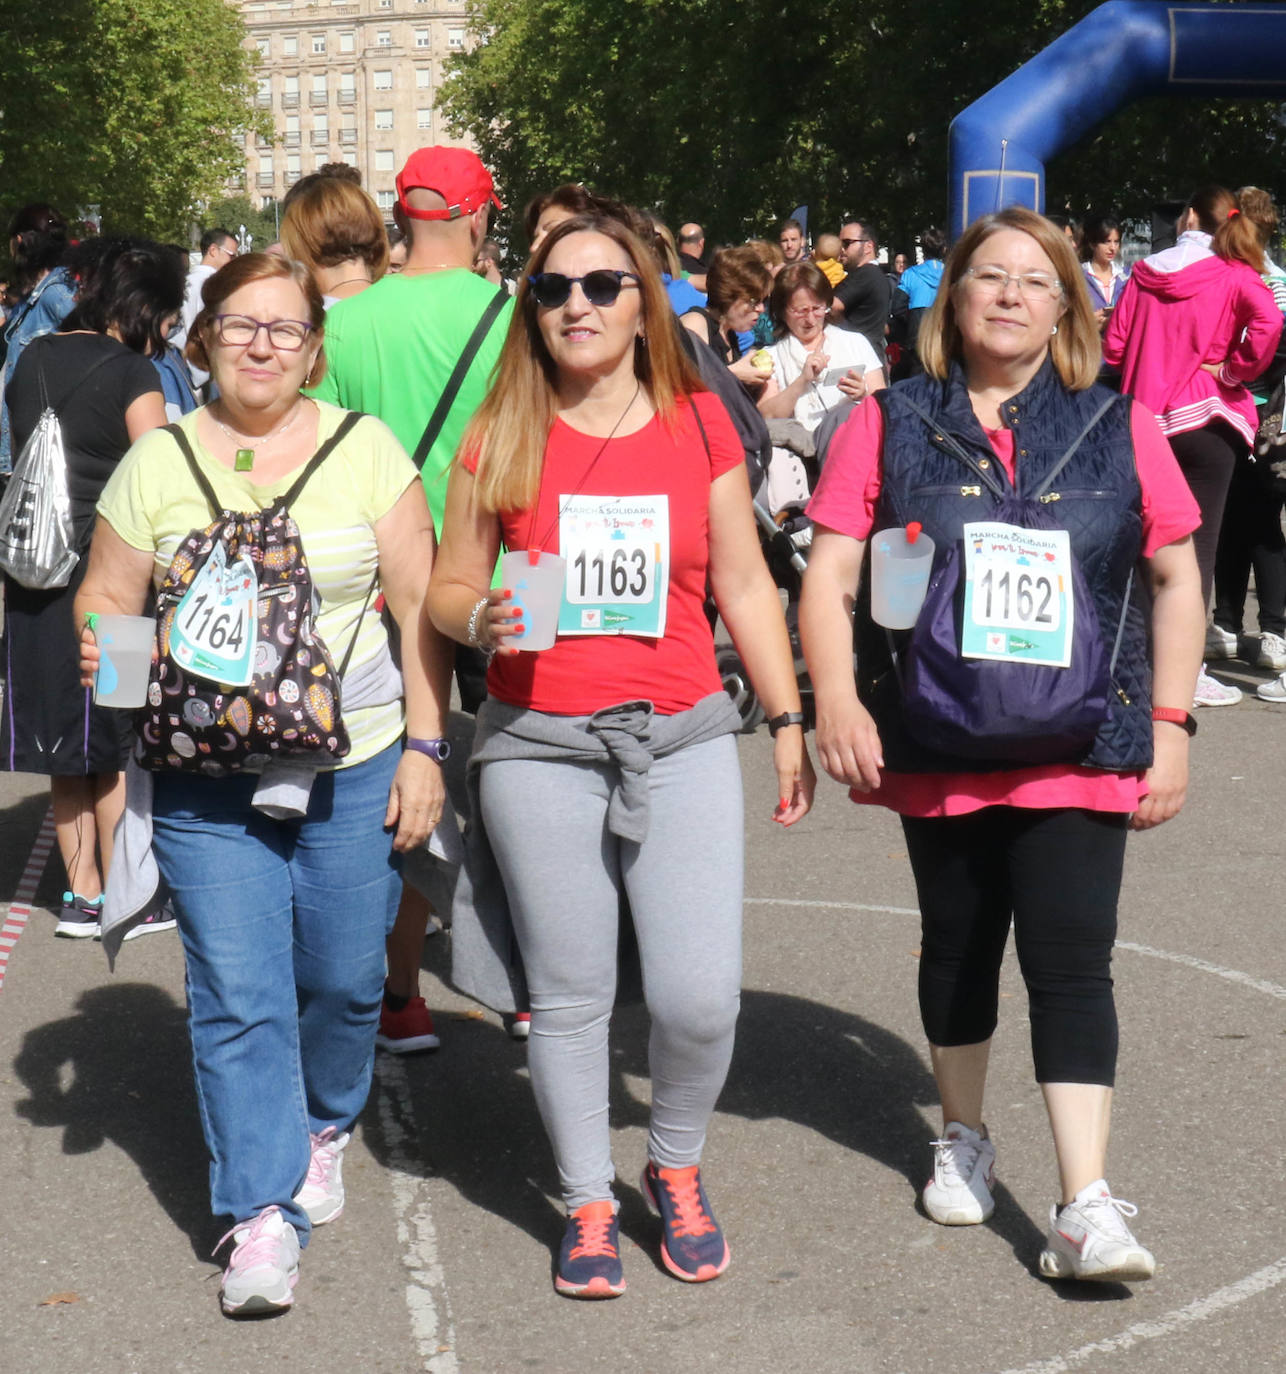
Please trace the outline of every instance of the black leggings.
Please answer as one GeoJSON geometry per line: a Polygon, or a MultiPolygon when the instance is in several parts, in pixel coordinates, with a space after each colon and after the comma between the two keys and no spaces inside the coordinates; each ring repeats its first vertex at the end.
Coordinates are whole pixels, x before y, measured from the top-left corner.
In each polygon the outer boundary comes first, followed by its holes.
{"type": "Polygon", "coordinates": [[[902,819],[923,920],[918,999],[929,1043],[943,1048],[989,1040],[997,1024],[999,972],[1012,916],[1018,959],[1028,991],[1032,1047],[1036,1081],[1113,1085],[1119,1034],[1110,973],[1128,817],[1071,808],[1036,810],[995,805],[960,817],[902,819]]]}
{"type": "Polygon", "coordinates": [[[1241,633],[1250,572],[1253,564],[1258,605],[1259,630],[1286,636],[1286,544],[1281,525],[1283,498],[1269,493],[1256,474],[1248,453],[1238,459],[1229,489],[1219,541],[1215,569],[1215,623],[1236,635],[1241,633]]]}
{"type": "Polygon", "coordinates": [[[1216,420],[1202,428],[1169,436],[1169,442],[1181,470],[1200,509],[1201,523],[1193,538],[1201,579],[1203,606],[1210,607],[1217,549],[1227,493],[1238,457],[1247,451],[1247,446],[1239,434],[1224,422],[1216,420]]]}

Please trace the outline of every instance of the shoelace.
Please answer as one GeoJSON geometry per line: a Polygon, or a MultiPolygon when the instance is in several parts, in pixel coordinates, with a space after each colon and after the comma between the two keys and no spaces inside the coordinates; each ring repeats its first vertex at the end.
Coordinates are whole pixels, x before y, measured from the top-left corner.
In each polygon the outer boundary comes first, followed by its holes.
{"type": "Polygon", "coordinates": [[[1128,1242],[1133,1240],[1133,1236],[1123,1218],[1137,1216],[1139,1208],[1130,1202],[1105,1194],[1081,1204],[1081,1210],[1090,1222],[1101,1231],[1116,1239],[1128,1242]]]}
{"type": "Polygon", "coordinates": [[[967,1140],[957,1137],[934,1139],[931,1143],[935,1148],[937,1166],[947,1183],[967,1185],[969,1175],[981,1152],[979,1148],[967,1140]]]}
{"type": "MultiPolygon", "coordinates": [[[[279,1237],[265,1234],[266,1220],[273,1215],[280,1215],[280,1209],[272,1205],[256,1216],[245,1231],[245,1238],[236,1243],[229,1259],[228,1270],[252,1268],[260,1264],[274,1263],[279,1237]]],[[[217,1243],[211,1255],[216,1255],[227,1241],[234,1238],[237,1231],[244,1228],[239,1224],[231,1228],[217,1243]]]]}
{"type": "Polygon", "coordinates": [[[654,1170],[653,1180],[668,1189],[677,1218],[674,1230],[675,1236],[698,1236],[711,1233],[717,1229],[714,1222],[702,1205],[698,1189],[698,1169],[696,1165],[682,1170],[654,1170]]]}
{"type": "Polygon", "coordinates": [[[323,1132],[310,1135],[311,1149],[306,1181],[308,1185],[324,1188],[329,1185],[335,1169],[337,1158],[337,1151],[332,1147],[337,1135],[336,1127],[328,1127],[323,1132]]]}
{"type": "Polygon", "coordinates": [[[577,1225],[577,1243],[570,1252],[569,1259],[600,1256],[615,1256],[616,1250],[609,1239],[609,1231],[614,1218],[613,1213],[599,1217],[576,1216],[575,1220],[577,1225]]]}

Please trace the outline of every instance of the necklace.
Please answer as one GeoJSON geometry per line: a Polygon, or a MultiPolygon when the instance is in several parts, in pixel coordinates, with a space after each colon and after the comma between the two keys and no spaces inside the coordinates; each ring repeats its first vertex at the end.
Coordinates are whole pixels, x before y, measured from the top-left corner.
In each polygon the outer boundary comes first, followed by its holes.
{"type": "Polygon", "coordinates": [[[460,269],[458,270],[466,270],[465,265],[460,263],[444,263],[440,264],[429,264],[403,268],[401,275],[412,275],[425,272],[460,269]]]}
{"type": "Polygon", "coordinates": [[[368,276],[357,276],[355,277],[347,278],[337,282],[331,283],[328,289],[328,294],[333,294],[336,289],[344,285],[359,282],[369,285],[373,284],[368,276]]]}
{"type": "Polygon", "coordinates": [[[234,472],[248,472],[253,471],[256,448],[265,446],[275,440],[291,426],[303,409],[303,400],[296,404],[289,417],[281,426],[267,435],[255,439],[256,447],[248,447],[243,444],[244,436],[239,435],[217,418],[211,409],[209,412],[216,425],[232,442],[235,449],[234,472]]]}

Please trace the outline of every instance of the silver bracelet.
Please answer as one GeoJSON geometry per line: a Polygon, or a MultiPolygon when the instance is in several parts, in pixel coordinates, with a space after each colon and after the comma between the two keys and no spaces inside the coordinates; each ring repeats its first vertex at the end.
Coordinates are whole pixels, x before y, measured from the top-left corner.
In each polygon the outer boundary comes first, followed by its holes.
{"type": "Polygon", "coordinates": [[[488,605],[489,597],[484,596],[474,605],[468,619],[466,631],[466,642],[472,647],[484,648],[478,634],[478,622],[480,614],[484,608],[488,605]]]}

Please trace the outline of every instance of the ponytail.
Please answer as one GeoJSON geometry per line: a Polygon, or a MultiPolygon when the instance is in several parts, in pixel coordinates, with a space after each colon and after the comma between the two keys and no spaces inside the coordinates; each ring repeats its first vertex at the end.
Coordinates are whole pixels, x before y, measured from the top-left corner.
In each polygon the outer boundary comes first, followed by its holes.
{"type": "Polygon", "coordinates": [[[1265,271],[1263,235],[1253,219],[1235,205],[1228,210],[1225,218],[1214,231],[1211,246],[1216,255],[1226,260],[1243,262],[1261,276],[1265,271]]]}

